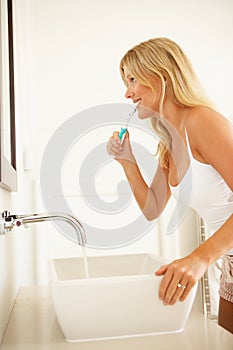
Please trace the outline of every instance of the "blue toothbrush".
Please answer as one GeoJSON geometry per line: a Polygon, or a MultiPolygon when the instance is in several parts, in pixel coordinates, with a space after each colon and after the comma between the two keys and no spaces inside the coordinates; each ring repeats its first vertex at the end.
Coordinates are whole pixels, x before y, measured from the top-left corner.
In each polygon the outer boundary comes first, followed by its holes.
{"type": "Polygon", "coordinates": [[[123,143],[124,139],[124,137],[123,137],[125,134],[127,130],[130,119],[132,118],[136,111],[136,108],[134,108],[129,114],[128,119],[127,117],[126,123],[124,128],[121,128],[121,130],[118,136],[121,140],[121,144],[123,143]]]}

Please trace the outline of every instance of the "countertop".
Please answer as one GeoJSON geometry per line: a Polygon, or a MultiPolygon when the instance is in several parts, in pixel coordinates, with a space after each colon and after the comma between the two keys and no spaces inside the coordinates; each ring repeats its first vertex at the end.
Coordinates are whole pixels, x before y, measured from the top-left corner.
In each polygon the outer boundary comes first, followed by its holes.
{"type": "Polygon", "coordinates": [[[50,296],[49,287],[24,287],[20,288],[2,344],[1,350],[80,350],[137,350],[141,349],[150,350],[165,350],[170,349],[177,350],[233,350],[233,335],[229,333],[212,321],[206,318],[200,313],[193,310],[191,313],[185,329],[183,332],[176,334],[151,336],[121,339],[78,343],[69,343],[65,341],[62,333],[57,322],[50,296]]]}

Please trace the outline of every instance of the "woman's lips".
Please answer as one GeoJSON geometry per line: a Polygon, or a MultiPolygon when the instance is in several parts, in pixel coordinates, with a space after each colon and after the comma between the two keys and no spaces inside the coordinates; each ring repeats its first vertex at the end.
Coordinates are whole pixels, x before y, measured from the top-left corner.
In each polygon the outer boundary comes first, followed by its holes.
{"type": "Polygon", "coordinates": [[[138,107],[141,102],[141,99],[136,99],[138,100],[133,100],[133,103],[137,104],[136,105],[136,109],[138,107]]]}

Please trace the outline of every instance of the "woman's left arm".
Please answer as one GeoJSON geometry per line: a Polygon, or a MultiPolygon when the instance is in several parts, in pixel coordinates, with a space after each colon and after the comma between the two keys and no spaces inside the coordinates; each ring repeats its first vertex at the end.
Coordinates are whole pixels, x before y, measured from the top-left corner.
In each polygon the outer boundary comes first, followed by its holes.
{"type": "MultiPolygon", "coordinates": [[[[228,219],[213,235],[186,257],[176,260],[170,264],[162,266],[156,273],[157,276],[164,275],[160,285],[159,297],[163,301],[165,305],[174,305],[178,300],[183,301],[188,295],[190,291],[195,284],[204,274],[209,265],[218,259],[228,251],[233,248],[233,213],[228,219]],[[180,284],[186,288],[178,288],[176,284],[180,284]]],[[[192,135],[193,144],[195,149],[206,163],[210,164],[218,171],[232,191],[233,196],[233,126],[223,117],[216,112],[208,110],[204,110],[204,112],[197,115],[191,119],[189,125],[192,135]]]]}
{"type": "Polygon", "coordinates": [[[214,235],[209,238],[189,255],[181,259],[176,260],[169,264],[163,266],[158,270],[156,271],[156,275],[159,276],[164,275],[160,285],[159,296],[160,300],[163,300],[164,305],[174,305],[179,300],[184,301],[196,283],[204,274],[209,265],[218,259],[233,247],[233,214],[228,219],[214,235]],[[186,288],[178,288],[178,284],[186,288]]]}

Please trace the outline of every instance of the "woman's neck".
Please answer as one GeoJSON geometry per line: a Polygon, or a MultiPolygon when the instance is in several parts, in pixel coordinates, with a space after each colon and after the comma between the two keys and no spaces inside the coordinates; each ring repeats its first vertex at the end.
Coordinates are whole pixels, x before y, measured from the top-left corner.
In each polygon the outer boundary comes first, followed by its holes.
{"type": "Polygon", "coordinates": [[[180,131],[184,129],[185,122],[186,120],[188,107],[179,106],[179,105],[174,103],[167,99],[167,100],[164,101],[163,115],[165,124],[171,124],[170,127],[174,127],[177,131],[180,131]]]}

